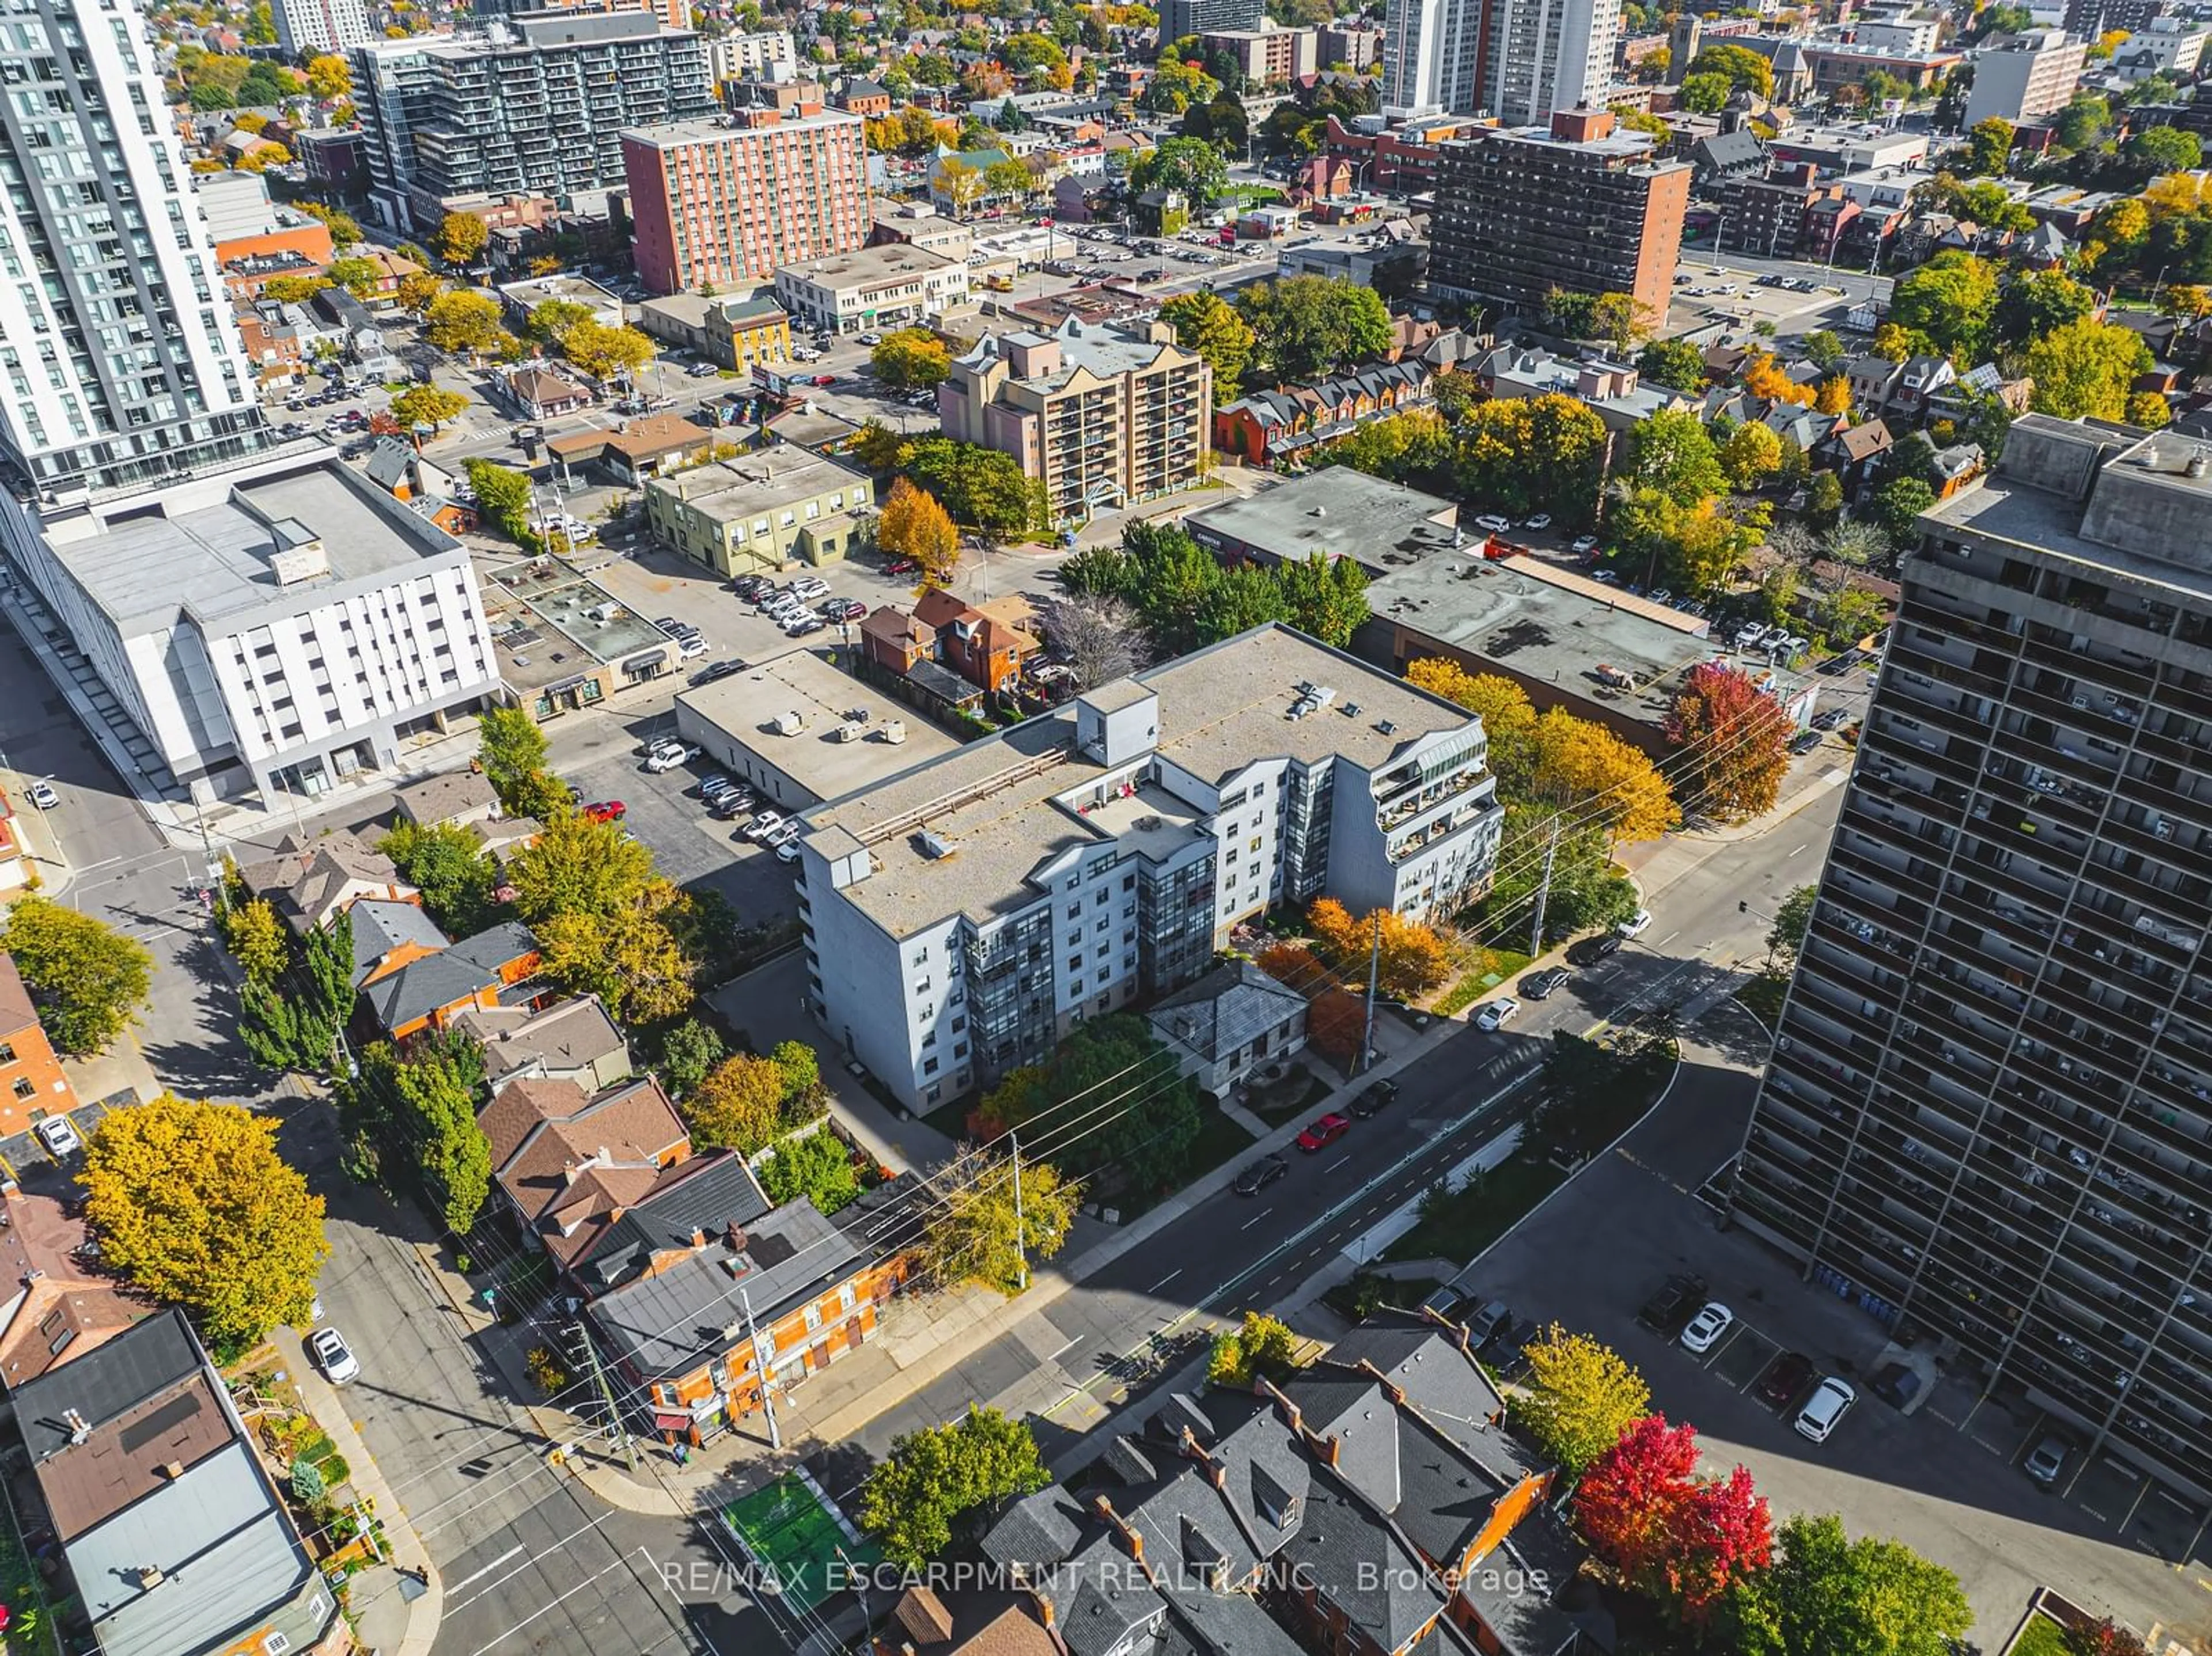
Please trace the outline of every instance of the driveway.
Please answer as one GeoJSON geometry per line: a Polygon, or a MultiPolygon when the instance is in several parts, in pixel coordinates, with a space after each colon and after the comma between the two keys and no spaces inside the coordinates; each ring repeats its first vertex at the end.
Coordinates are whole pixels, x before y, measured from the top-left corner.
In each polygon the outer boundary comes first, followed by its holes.
{"type": "Polygon", "coordinates": [[[2151,1550],[2162,1543],[2178,1557],[2195,1537],[2179,1533],[2189,1519],[2130,1468],[2087,1469],[2069,1496],[2041,1491],[2015,1465],[2039,1432],[2033,1417],[2014,1422],[1944,1382],[1908,1417],[1873,1396],[1864,1385],[1887,1340],[1887,1331],[1854,1304],[1802,1281],[1794,1263],[1742,1233],[1717,1230],[1717,1213],[1696,1193],[1739,1144],[1750,1115],[1764,1040],[1741,1010],[1723,1003],[1685,1040],[1685,1071],[1662,1108],[1474,1265],[1462,1279],[1479,1298],[1502,1298],[1523,1315],[1591,1332],[1642,1370],[1658,1411],[1698,1427],[1711,1467],[1747,1465],[1778,1514],[1838,1512],[1851,1532],[1890,1535],[1958,1573],[1977,1615],[1980,1643],[1993,1648],[2039,1584],[2142,1628],[2160,1621],[2179,1635],[2203,1625],[2212,1564],[2194,1561],[2177,1571],[2151,1550]],[[1752,1391],[1769,1359],[1790,1350],[1858,1385],[1863,1396],[1826,1444],[1811,1445],[1752,1391]],[[1639,1325],[1636,1310],[1666,1274],[1695,1271],[1738,1316],[1738,1327],[1704,1358],[1639,1325]]]}

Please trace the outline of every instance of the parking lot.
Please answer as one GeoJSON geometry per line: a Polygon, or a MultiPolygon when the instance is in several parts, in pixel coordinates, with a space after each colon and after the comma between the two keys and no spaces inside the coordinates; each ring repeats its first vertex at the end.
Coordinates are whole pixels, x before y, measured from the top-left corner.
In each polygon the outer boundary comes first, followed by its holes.
{"type": "MultiPolygon", "coordinates": [[[[1978,1641],[1994,1650],[2039,1584],[2142,1629],[2160,1622],[2179,1639],[2212,1630],[2212,1568],[2196,1509],[2159,1489],[2133,1468],[2072,1457],[2054,1492],[2039,1488],[2019,1465],[2048,1428],[2038,1411],[1982,1401],[1964,1378],[1938,1380],[1907,1413],[1875,1397],[1868,1385],[1888,1343],[1888,1331],[1855,1304],[1802,1280],[1792,1262],[1741,1231],[1719,1229],[1717,1209],[1699,1198],[1746,1126],[1754,1093],[1753,1076],[1693,1037],[1685,1042],[1685,1074],[1660,1110],[1466,1272],[1459,1284],[1479,1300],[1503,1299],[1519,1314],[1589,1332],[1633,1362],[1650,1386],[1656,1410],[1698,1427],[1711,1469],[1746,1465],[1778,1513],[1838,1512],[1851,1532],[1890,1535],[1956,1572],[1978,1617],[1978,1641]],[[1810,1383],[1779,1408],[1759,1398],[1758,1380],[1780,1351],[1804,1353],[1816,1374],[1844,1377],[1861,1395],[1826,1443],[1814,1444],[1793,1431],[1790,1416],[1810,1383]],[[1735,1325],[1702,1356],[1637,1322],[1638,1310],[1668,1274],[1692,1271],[1735,1314],[1735,1325]]],[[[1740,1053],[1758,1047],[1732,1030],[1725,1044],[1740,1053]]],[[[1712,1020],[1745,1016],[1725,1004],[1712,1020]]]]}
{"type": "MultiPolygon", "coordinates": [[[[62,1199],[70,1193],[82,1153],[72,1153],[66,1161],[58,1160],[35,1131],[27,1131],[0,1139],[0,1155],[22,1189],[62,1199]]],[[[109,1111],[110,1101],[103,1100],[82,1104],[67,1113],[81,1140],[88,1140],[99,1120],[109,1111]]],[[[136,1096],[125,1094],[117,1101],[133,1102],[136,1096]]]]}

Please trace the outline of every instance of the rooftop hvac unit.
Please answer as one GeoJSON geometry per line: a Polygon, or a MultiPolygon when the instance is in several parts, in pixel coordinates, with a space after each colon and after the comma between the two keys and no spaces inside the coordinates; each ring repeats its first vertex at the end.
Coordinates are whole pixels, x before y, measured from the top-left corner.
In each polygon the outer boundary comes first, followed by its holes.
{"type": "Polygon", "coordinates": [[[957,848],[955,842],[931,830],[924,829],[919,835],[920,844],[926,856],[933,860],[946,858],[953,855],[957,848]]]}
{"type": "Polygon", "coordinates": [[[840,743],[851,743],[861,739],[865,733],[862,725],[848,721],[842,721],[835,731],[835,739],[840,743]]]}
{"type": "Polygon", "coordinates": [[[804,715],[796,710],[785,712],[776,716],[772,726],[777,733],[787,737],[796,736],[805,730],[804,715]]]}
{"type": "Polygon", "coordinates": [[[886,721],[880,732],[883,741],[894,745],[903,743],[906,739],[906,728],[903,719],[892,719],[886,721]]]}

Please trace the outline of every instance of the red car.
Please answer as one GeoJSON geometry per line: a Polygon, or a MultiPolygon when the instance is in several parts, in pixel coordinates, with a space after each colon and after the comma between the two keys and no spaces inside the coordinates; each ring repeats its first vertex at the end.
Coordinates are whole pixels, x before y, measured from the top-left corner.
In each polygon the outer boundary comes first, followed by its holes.
{"type": "Polygon", "coordinates": [[[811,383],[819,388],[833,387],[836,383],[836,375],[824,373],[812,376],[811,383]]]}
{"type": "Polygon", "coordinates": [[[1350,1131],[1352,1123],[1343,1114],[1332,1112],[1321,1117],[1298,1135],[1296,1142],[1301,1151],[1316,1152],[1334,1143],[1350,1131]]]}
{"type": "Polygon", "coordinates": [[[621,800],[594,802],[584,806],[580,813],[587,819],[597,823],[610,823],[622,821],[626,816],[626,805],[621,800]]]}
{"type": "Polygon", "coordinates": [[[915,573],[918,567],[913,560],[901,558],[890,561],[884,566],[884,573],[891,575],[903,575],[915,573]]]}

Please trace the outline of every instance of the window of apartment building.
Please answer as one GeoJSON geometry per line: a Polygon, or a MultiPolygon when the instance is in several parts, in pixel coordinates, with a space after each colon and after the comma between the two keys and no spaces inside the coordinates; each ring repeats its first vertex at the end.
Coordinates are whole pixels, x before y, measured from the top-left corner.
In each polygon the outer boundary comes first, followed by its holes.
{"type": "Polygon", "coordinates": [[[817,1306],[811,1304],[804,1307],[803,1315],[805,1327],[810,1333],[818,1331],[821,1325],[821,1313],[817,1306]]]}
{"type": "Polygon", "coordinates": [[[1125,892],[1133,892],[1136,885],[1136,877],[1133,873],[1124,876],[1121,884],[1121,889],[1125,892]]]}
{"type": "Polygon", "coordinates": [[[855,1309],[857,1300],[854,1288],[848,1283],[840,1286],[838,1292],[838,1302],[842,1311],[849,1313],[855,1309]]]}
{"type": "MultiPolygon", "coordinates": [[[[1068,965],[1070,970],[1079,970],[1083,963],[1083,956],[1079,953],[1069,957],[1068,965]]],[[[1073,943],[1079,945],[1080,938],[1071,939],[1073,943]]]]}
{"type": "Polygon", "coordinates": [[[963,1015],[952,1018],[951,1024],[951,1032],[956,1035],[964,1032],[967,1024],[963,1015]]]}
{"type": "Polygon", "coordinates": [[[1103,907],[1107,904],[1109,899],[1109,893],[1102,889],[1095,894],[1094,906],[1103,907]]]}
{"type": "Polygon", "coordinates": [[[1079,928],[1067,934],[1066,942],[1071,946],[1079,946],[1082,939],[1082,934],[1079,928]]]}
{"type": "Polygon", "coordinates": [[[1070,993],[1072,997],[1080,995],[1084,989],[1084,980],[1079,976],[1072,980],[1070,986],[1070,993]]]}
{"type": "Polygon", "coordinates": [[[0,1064],[14,1063],[16,1059],[16,1054],[11,1042],[0,1041],[0,1064]]]}
{"type": "Polygon", "coordinates": [[[20,1100],[28,1100],[35,1095],[36,1088],[27,1077],[18,1077],[15,1083],[13,1089],[15,1097],[20,1100]]]}
{"type": "Polygon", "coordinates": [[[942,1085],[932,1085],[927,1090],[925,1096],[926,1102],[933,1104],[940,1101],[942,1090],[942,1085]]]}
{"type": "Polygon", "coordinates": [[[935,1075],[940,1068],[939,1059],[933,1057],[925,1060],[922,1072],[926,1075],[935,1075]]]}
{"type": "Polygon", "coordinates": [[[1111,930],[1112,921],[1110,917],[1102,916],[1098,919],[1094,929],[1096,934],[1103,936],[1107,934],[1111,930]]]}
{"type": "Polygon", "coordinates": [[[956,1062],[964,1059],[969,1053],[969,1044],[964,1042],[957,1043],[953,1050],[953,1056],[956,1062]]]}

